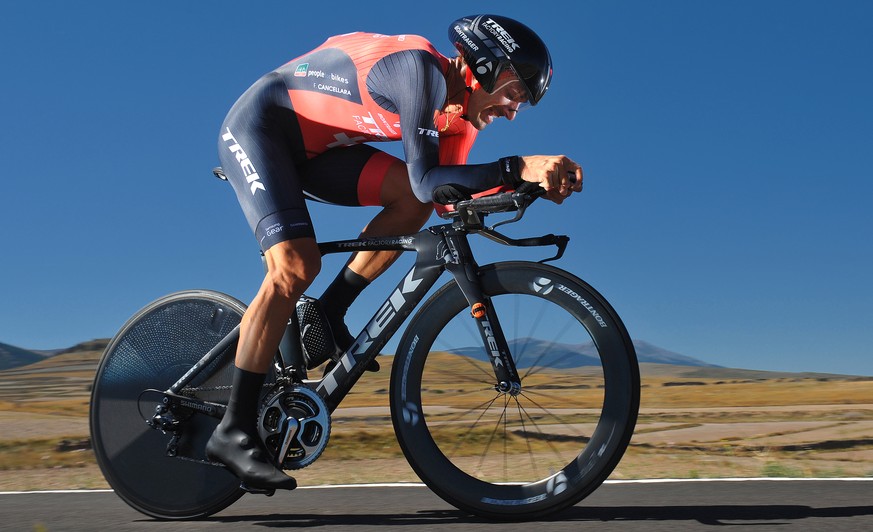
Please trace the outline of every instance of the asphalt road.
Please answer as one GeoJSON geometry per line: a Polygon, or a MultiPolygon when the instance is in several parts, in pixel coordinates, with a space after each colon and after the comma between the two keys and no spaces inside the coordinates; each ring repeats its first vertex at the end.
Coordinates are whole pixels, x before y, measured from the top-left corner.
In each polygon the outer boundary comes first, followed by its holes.
{"type": "Polygon", "coordinates": [[[247,495],[222,512],[202,521],[171,522],[154,520],[131,509],[112,492],[0,493],[0,530],[27,531],[208,531],[315,527],[321,530],[385,531],[458,530],[543,531],[618,530],[622,531],[703,530],[729,526],[757,532],[769,530],[840,531],[873,530],[873,482],[872,478],[855,480],[771,480],[637,483],[607,483],[578,505],[550,519],[531,523],[495,523],[468,516],[454,509],[422,486],[367,486],[300,489],[271,497],[247,495]]]}

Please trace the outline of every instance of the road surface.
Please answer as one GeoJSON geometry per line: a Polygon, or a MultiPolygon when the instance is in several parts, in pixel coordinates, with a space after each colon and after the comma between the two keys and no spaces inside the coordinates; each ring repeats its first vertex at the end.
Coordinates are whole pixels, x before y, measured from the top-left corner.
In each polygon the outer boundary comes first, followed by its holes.
{"type": "Polygon", "coordinates": [[[711,530],[715,527],[731,526],[758,532],[769,530],[821,530],[826,532],[873,530],[873,478],[846,480],[793,480],[609,482],[579,504],[549,519],[530,523],[493,523],[469,516],[454,509],[421,485],[363,486],[304,488],[270,497],[247,495],[225,510],[205,520],[181,522],[159,521],[133,511],[111,491],[16,493],[0,493],[0,530],[23,531],[199,531],[295,529],[306,527],[328,530],[399,532],[409,530],[481,531],[488,530],[537,532],[595,530],[642,531],[711,530]]]}

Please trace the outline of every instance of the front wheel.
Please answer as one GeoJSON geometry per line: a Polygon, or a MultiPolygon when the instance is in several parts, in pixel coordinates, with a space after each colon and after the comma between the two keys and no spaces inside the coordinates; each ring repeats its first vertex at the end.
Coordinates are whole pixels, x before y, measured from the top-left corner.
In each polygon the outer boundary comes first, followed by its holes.
{"type": "Polygon", "coordinates": [[[436,292],[415,316],[400,343],[393,366],[390,397],[392,418],[401,448],[413,469],[436,494],[460,509],[488,518],[507,520],[536,519],[575,504],[596,489],[616,467],[631,438],[639,407],[639,371],[634,349],[625,327],[607,301],[585,282],[560,269],[536,263],[508,262],[480,268],[482,290],[496,314],[521,378],[521,388],[509,390],[496,381],[489,354],[459,287],[452,281],[436,292]]]}

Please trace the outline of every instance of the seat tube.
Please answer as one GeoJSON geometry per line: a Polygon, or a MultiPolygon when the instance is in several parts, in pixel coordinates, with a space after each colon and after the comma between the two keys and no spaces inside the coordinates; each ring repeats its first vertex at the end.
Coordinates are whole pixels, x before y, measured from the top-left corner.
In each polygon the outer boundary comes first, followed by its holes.
{"type": "Polygon", "coordinates": [[[299,322],[296,309],[292,314],[286,327],[285,332],[279,344],[279,349],[282,361],[286,368],[292,369],[296,375],[306,378],[306,364],[302,347],[299,322]]]}

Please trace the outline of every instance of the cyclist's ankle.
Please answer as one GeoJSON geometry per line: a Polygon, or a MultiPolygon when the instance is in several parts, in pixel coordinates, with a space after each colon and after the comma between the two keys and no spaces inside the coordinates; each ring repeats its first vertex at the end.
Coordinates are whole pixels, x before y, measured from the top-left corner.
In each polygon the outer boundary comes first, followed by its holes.
{"type": "Polygon", "coordinates": [[[345,311],[343,311],[341,315],[330,312],[328,309],[324,309],[326,318],[330,327],[336,346],[342,351],[346,351],[353,344],[354,339],[345,323],[345,311]]]}

